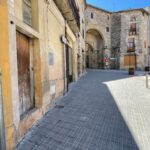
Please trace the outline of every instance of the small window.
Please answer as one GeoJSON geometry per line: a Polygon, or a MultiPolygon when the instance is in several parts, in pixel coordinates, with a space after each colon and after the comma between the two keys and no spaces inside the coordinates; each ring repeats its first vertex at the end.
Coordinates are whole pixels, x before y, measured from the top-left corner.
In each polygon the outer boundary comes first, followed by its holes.
{"type": "Polygon", "coordinates": [[[106,32],[109,32],[109,27],[106,27],[106,32]]]}
{"type": "Polygon", "coordinates": [[[95,18],[94,17],[94,15],[92,11],[91,13],[91,19],[95,18]]]}
{"type": "Polygon", "coordinates": [[[23,4],[23,19],[25,23],[31,26],[32,26],[32,5],[31,7],[32,3],[31,5],[31,0],[22,0],[23,4]]]}
{"type": "Polygon", "coordinates": [[[83,40],[85,36],[84,29],[82,31],[83,40]]]}
{"type": "Polygon", "coordinates": [[[137,28],[137,24],[136,23],[132,23],[130,24],[129,35],[137,35],[137,30],[138,32],[137,28]]]}
{"type": "Polygon", "coordinates": [[[135,50],[135,39],[134,38],[130,38],[128,39],[128,43],[127,47],[128,47],[127,51],[130,52],[134,52],[135,50]]]}
{"type": "Polygon", "coordinates": [[[107,17],[108,21],[110,18],[108,15],[107,17]]]}

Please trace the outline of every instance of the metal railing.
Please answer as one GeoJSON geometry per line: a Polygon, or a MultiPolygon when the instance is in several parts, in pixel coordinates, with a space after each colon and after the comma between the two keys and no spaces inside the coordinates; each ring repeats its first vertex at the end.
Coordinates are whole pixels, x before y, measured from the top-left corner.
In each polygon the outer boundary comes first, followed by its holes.
{"type": "Polygon", "coordinates": [[[0,71],[0,150],[6,150],[6,144],[5,137],[5,133],[4,118],[3,103],[2,88],[2,77],[1,68],[0,71]]]}
{"type": "Polygon", "coordinates": [[[150,89],[150,77],[149,79],[150,74],[148,74],[150,73],[146,74],[146,87],[150,89]]]}

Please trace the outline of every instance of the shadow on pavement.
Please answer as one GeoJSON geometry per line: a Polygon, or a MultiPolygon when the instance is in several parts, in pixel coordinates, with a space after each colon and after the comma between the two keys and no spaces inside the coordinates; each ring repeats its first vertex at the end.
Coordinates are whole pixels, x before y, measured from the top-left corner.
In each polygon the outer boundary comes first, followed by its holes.
{"type": "Polygon", "coordinates": [[[127,125],[116,104],[114,99],[109,90],[105,84],[102,83],[106,82],[130,77],[122,72],[118,72],[118,74],[112,72],[108,73],[101,71],[88,71],[88,73],[77,82],[70,91],[67,96],[63,97],[59,104],[59,105],[65,107],[58,107],[54,108],[48,112],[26,136],[16,149],[21,150],[56,150],[139,150],[139,149],[127,125]]]}

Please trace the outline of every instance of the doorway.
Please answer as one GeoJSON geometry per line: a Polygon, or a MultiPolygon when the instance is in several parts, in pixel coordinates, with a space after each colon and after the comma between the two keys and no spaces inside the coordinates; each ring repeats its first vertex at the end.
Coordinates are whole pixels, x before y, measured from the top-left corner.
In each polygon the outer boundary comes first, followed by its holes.
{"type": "Polygon", "coordinates": [[[124,66],[128,66],[129,68],[132,67],[135,69],[136,69],[136,55],[127,55],[125,56],[124,57],[124,66]]]}
{"type": "Polygon", "coordinates": [[[19,107],[21,116],[25,114],[30,110],[35,107],[34,89],[34,83],[33,60],[33,50],[31,49],[31,45],[32,39],[25,35],[17,31],[16,39],[17,43],[17,56],[18,74],[18,79],[19,97],[19,101],[20,105],[19,107]]]}
{"type": "Polygon", "coordinates": [[[68,91],[68,87],[71,82],[73,82],[73,64],[72,60],[73,62],[72,57],[72,50],[68,45],[66,48],[66,71],[67,85],[67,89],[68,91]]]}
{"type": "Polygon", "coordinates": [[[87,66],[86,66],[87,68],[96,69],[102,69],[104,68],[103,57],[104,54],[103,53],[104,42],[103,38],[99,32],[100,31],[98,31],[94,29],[91,29],[87,31],[86,42],[87,40],[86,47],[86,53],[87,59],[86,57],[87,63],[86,61],[87,66]]]}

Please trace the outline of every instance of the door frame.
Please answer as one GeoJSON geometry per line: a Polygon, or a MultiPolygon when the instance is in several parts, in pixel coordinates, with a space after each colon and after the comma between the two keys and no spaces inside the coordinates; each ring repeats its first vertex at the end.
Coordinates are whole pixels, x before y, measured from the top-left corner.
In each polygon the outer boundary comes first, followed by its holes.
{"type": "Polygon", "coordinates": [[[73,52],[72,48],[68,45],[66,45],[66,71],[67,85],[67,90],[69,85],[72,81],[73,83],[73,52]],[[71,68],[71,76],[70,73],[70,66],[71,68]]]}
{"type": "MultiPolygon", "coordinates": [[[[16,30],[16,34],[17,36],[17,33],[21,34],[25,36],[29,39],[29,73],[30,71],[29,78],[30,78],[29,85],[30,91],[29,95],[30,99],[31,100],[29,101],[34,103],[31,105],[34,105],[30,107],[32,108],[30,108],[23,113],[21,114],[20,112],[20,116],[21,118],[29,112],[31,112],[29,111],[35,108],[35,89],[34,74],[34,54],[33,39],[31,37],[23,33],[18,30],[16,30]]],[[[18,84],[18,89],[19,87],[19,82],[18,84]]],[[[18,72],[18,76],[19,78],[19,74],[18,72]]],[[[17,60],[18,62],[18,57],[17,60]]],[[[18,69],[18,64],[17,67],[18,69]]],[[[20,100],[20,95],[19,98],[20,100]]],[[[17,41],[17,38],[16,39],[17,41]]],[[[19,102],[20,104],[20,101],[19,102]]]]}

